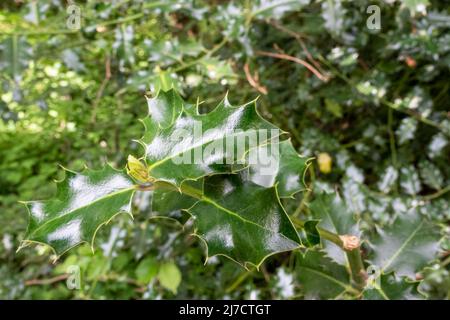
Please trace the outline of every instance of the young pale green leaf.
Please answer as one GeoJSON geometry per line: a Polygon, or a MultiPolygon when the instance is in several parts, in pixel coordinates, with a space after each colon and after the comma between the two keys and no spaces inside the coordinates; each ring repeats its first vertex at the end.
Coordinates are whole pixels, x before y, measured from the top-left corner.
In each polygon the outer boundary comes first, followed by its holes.
{"type": "Polygon", "coordinates": [[[304,291],[306,299],[336,299],[347,293],[358,293],[351,287],[349,274],[346,269],[346,268],[334,262],[323,252],[308,250],[303,257],[302,253],[297,255],[296,268],[300,285],[304,291]]]}
{"type": "Polygon", "coordinates": [[[252,150],[247,156],[247,162],[250,163],[249,171],[251,181],[259,185],[266,187],[276,186],[280,197],[291,197],[296,193],[306,188],[303,182],[303,176],[308,164],[308,158],[300,156],[294,148],[290,139],[277,143],[270,143],[259,146],[256,151],[252,150]],[[251,161],[250,156],[258,156],[259,161],[251,161]]]}
{"type": "Polygon", "coordinates": [[[415,280],[415,274],[419,271],[435,258],[439,247],[439,241],[441,237],[439,227],[432,224],[413,210],[406,214],[399,215],[392,225],[382,230],[378,230],[378,233],[371,242],[373,250],[373,256],[371,260],[374,265],[380,268],[382,272],[387,273],[393,271],[400,276],[405,276],[415,280]]]}
{"type": "Polygon", "coordinates": [[[216,175],[205,180],[204,191],[204,196],[192,207],[188,211],[193,217],[197,235],[206,242],[208,256],[223,255],[228,257],[245,266],[249,264],[259,266],[265,258],[276,253],[295,249],[301,247],[301,241],[291,221],[281,205],[275,188],[264,188],[247,181],[243,181],[238,175],[216,175]]]}
{"type": "Polygon", "coordinates": [[[193,111],[191,106],[182,101],[180,97],[172,89],[166,92],[162,91],[152,101],[149,116],[143,120],[147,132],[140,141],[145,150],[145,158],[149,168],[150,176],[160,181],[167,181],[179,187],[184,180],[195,180],[207,175],[219,173],[229,173],[236,170],[245,168],[245,154],[250,149],[266,143],[282,133],[280,129],[261,118],[257,111],[254,101],[238,107],[231,106],[226,98],[212,111],[207,114],[199,114],[193,111]]]}
{"type": "MultiPolygon", "coordinates": [[[[316,197],[317,198],[309,206],[312,216],[316,219],[321,220],[318,226],[324,229],[335,233],[339,235],[353,235],[359,237],[360,233],[358,222],[355,219],[353,214],[347,207],[342,199],[336,194],[324,194],[324,193],[316,197]]],[[[347,265],[347,260],[344,251],[334,243],[328,241],[323,243],[324,248],[330,258],[343,265],[347,265]]]]}
{"type": "Polygon", "coordinates": [[[418,291],[418,286],[419,282],[412,282],[403,277],[396,277],[393,272],[388,274],[381,274],[378,278],[373,280],[369,286],[367,286],[363,292],[363,298],[367,300],[420,300],[425,298],[418,291]]]}
{"type": "Polygon", "coordinates": [[[165,288],[171,291],[176,295],[177,291],[178,287],[181,282],[182,276],[180,271],[178,267],[173,262],[169,262],[161,265],[159,269],[158,278],[161,285],[165,288]]]}
{"type": "Polygon", "coordinates": [[[105,166],[102,170],[95,171],[87,169],[80,173],[66,170],[66,178],[57,184],[57,193],[55,198],[50,200],[25,202],[29,215],[29,223],[23,244],[32,242],[43,243],[51,246],[58,256],[82,242],[89,242],[92,247],[96,233],[100,227],[108,222],[116,215],[121,212],[128,212],[131,216],[131,200],[135,189],[132,181],[123,171],[119,171],[109,166],[105,166]]]}

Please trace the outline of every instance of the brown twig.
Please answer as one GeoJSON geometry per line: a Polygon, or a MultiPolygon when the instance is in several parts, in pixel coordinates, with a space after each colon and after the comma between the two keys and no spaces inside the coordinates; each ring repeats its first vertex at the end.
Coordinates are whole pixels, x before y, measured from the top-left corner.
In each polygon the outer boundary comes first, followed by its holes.
{"type": "Polygon", "coordinates": [[[64,274],[52,278],[46,279],[33,279],[25,281],[25,285],[27,286],[38,285],[48,285],[65,280],[69,277],[69,274],[64,274]]]}
{"type": "Polygon", "coordinates": [[[291,61],[302,65],[312,72],[316,77],[322,81],[326,82],[330,79],[327,75],[323,75],[313,66],[307,62],[305,60],[285,54],[281,53],[277,53],[262,51],[257,51],[256,54],[263,56],[273,57],[274,58],[291,61]]]}
{"type": "Polygon", "coordinates": [[[304,41],[303,42],[303,38],[306,38],[306,35],[299,33],[293,31],[287,28],[280,24],[276,21],[272,19],[268,21],[270,25],[283,32],[284,32],[294,38],[295,38],[302,48],[307,58],[311,64],[315,66],[317,70],[318,70],[322,73],[325,73],[318,62],[315,60],[310,52],[307,48],[304,41]]]}
{"type": "Polygon", "coordinates": [[[105,76],[98,91],[97,92],[95,100],[93,104],[93,111],[91,119],[91,123],[95,123],[96,117],[96,110],[105,89],[111,77],[111,70],[110,59],[109,54],[106,58],[105,65],[105,76]]]}
{"type": "Polygon", "coordinates": [[[261,85],[259,82],[259,78],[257,73],[255,73],[255,76],[252,76],[251,72],[250,72],[248,63],[245,63],[244,68],[244,70],[247,80],[251,86],[257,90],[259,92],[265,95],[267,95],[268,92],[266,87],[261,85]]]}

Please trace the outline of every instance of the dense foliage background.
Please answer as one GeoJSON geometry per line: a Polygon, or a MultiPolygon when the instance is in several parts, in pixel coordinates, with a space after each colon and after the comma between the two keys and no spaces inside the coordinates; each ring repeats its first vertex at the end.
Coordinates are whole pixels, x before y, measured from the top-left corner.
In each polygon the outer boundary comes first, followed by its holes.
{"type": "Polygon", "coordinates": [[[202,111],[212,108],[228,91],[231,102],[241,103],[257,97],[261,114],[290,133],[294,144],[300,153],[319,158],[308,178],[314,192],[297,194],[297,206],[286,208],[293,215],[308,215],[307,201],[319,190],[339,190],[352,213],[362,218],[361,228],[369,235],[412,208],[443,226],[447,236],[441,244],[440,257],[416,277],[424,280],[419,288],[431,299],[450,298],[449,182],[450,92],[450,7],[448,1],[417,0],[387,1],[311,1],[307,0],[211,1],[75,1],[81,13],[81,29],[71,30],[67,23],[73,13],[65,10],[72,1],[10,1],[0,3],[0,298],[12,299],[41,298],[119,298],[304,298],[305,292],[293,265],[293,254],[280,254],[267,259],[259,271],[247,271],[228,259],[221,257],[210,259],[204,266],[204,248],[188,225],[183,228],[168,220],[155,218],[146,195],[137,195],[134,222],[126,215],[117,216],[113,225],[102,228],[96,240],[97,249],[94,255],[87,244],[74,249],[53,265],[51,249],[39,245],[16,252],[26,228],[27,214],[19,200],[44,199],[54,195],[51,180],[63,178],[57,164],[78,171],[85,165],[97,169],[105,160],[121,168],[128,154],[140,154],[139,145],[130,141],[142,135],[143,129],[138,120],[147,114],[146,97],[161,88],[176,87],[188,101],[203,100],[202,111]],[[70,265],[80,266],[82,284],[79,290],[68,290],[65,280],[70,265]],[[367,28],[367,6],[377,4],[381,10],[381,31],[367,28]]]}

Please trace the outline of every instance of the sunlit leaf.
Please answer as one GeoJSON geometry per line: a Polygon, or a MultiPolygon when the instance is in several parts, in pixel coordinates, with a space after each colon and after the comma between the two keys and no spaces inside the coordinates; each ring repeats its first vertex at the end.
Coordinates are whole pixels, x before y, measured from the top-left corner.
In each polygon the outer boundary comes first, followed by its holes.
{"type": "Polygon", "coordinates": [[[165,288],[171,291],[175,294],[177,293],[178,285],[179,287],[182,277],[181,273],[177,265],[172,262],[168,262],[161,265],[159,269],[158,278],[161,285],[165,288]]]}
{"type": "MultiPolygon", "coordinates": [[[[360,232],[358,222],[354,217],[353,213],[349,210],[341,198],[335,194],[321,194],[312,202],[309,207],[314,219],[320,220],[319,227],[330,231],[340,235],[347,235],[360,236],[360,232]]],[[[328,256],[341,265],[347,265],[347,260],[344,251],[334,243],[330,242],[324,242],[323,244],[328,256]]]]}
{"type": "Polygon", "coordinates": [[[130,178],[121,171],[116,170],[109,166],[105,166],[102,170],[96,171],[87,169],[80,173],[66,170],[66,178],[57,184],[57,193],[55,198],[51,200],[24,202],[29,212],[29,224],[23,243],[35,242],[47,244],[52,247],[56,254],[60,255],[69,249],[83,242],[91,243],[92,248],[96,233],[101,226],[107,223],[120,212],[125,212],[131,215],[131,201],[134,191],[134,185],[130,178]]]}
{"type": "Polygon", "coordinates": [[[282,132],[275,126],[260,117],[256,110],[255,101],[238,107],[231,106],[226,98],[212,111],[207,114],[200,114],[192,111],[190,105],[182,101],[172,89],[166,92],[161,91],[157,97],[151,100],[150,115],[143,120],[146,128],[146,133],[140,142],[145,147],[145,158],[150,171],[150,176],[158,180],[172,183],[178,186],[186,179],[196,179],[215,173],[229,173],[235,170],[245,168],[245,155],[248,150],[267,143],[270,139],[277,138],[282,132]]]}
{"type": "Polygon", "coordinates": [[[378,230],[378,234],[371,241],[373,251],[373,255],[371,259],[373,265],[379,267],[382,272],[387,273],[394,271],[397,275],[409,277],[411,279],[415,279],[416,273],[426,266],[429,262],[435,258],[439,248],[439,241],[441,237],[439,227],[430,223],[425,217],[422,217],[413,210],[408,213],[399,215],[392,225],[378,230]]]}

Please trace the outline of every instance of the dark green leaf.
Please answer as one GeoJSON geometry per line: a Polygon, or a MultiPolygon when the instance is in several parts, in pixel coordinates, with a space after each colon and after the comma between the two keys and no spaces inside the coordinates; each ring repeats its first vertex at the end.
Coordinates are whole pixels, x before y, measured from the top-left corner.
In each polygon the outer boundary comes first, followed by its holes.
{"type": "Polygon", "coordinates": [[[166,92],[161,91],[157,97],[152,100],[152,114],[143,121],[147,130],[141,141],[145,149],[145,157],[152,177],[158,180],[169,182],[178,186],[185,180],[191,179],[195,180],[204,176],[216,173],[229,173],[235,170],[245,168],[245,154],[250,149],[266,143],[271,139],[278,137],[282,133],[278,128],[261,118],[257,112],[255,102],[237,107],[231,106],[226,98],[210,113],[201,115],[192,111],[188,104],[182,102],[184,108],[180,108],[180,98],[167,98],[176,96],[172,89],[166,92]],[[160,125],[168,125],[165,129],[160,125]],[[158,110],[156,115],[154,109],[158,110]]]}
{"type": "Polygon", "coordinates": [[[305,222],[303,228],[300,233],[302,239],[302,243],[308,246],[308,247],[312,247],[321,244],[321,240],[320,235],[318,231],[317,226],[319,222],[318,220],[310,220],[305,222]]]}
{"type": "Polygon", "coordinates": [[[355,289],[352,288],[350,284],[350,278],[346,268],[334,262],[329,258],[323,252],[308,250],[305,255],[299,254],[297,256],[296,268],[300,284],[304,291],[306,299],[337,299],[347,292],[355,293],[355,289]]]}
{"type": "Polygon", "coordinates": [[[306,188],[303,182],[303,176],[307,165],[308,159],[300,156],[294,148],[290,139],[278,143],[270,143],[259,146],[255,153],[250,152],[250,155],[257,155],[261,161],[253,161],[247,160],[250,164],[249,173],[250,171],[250,179],[257,184],[266,187],[276,186],[280,197],[291,197],[296,193],[306,188]]]}
{"type": "Polygon", "coordinates": [[[154,257],[148,257],[146,258],[140,262],[135,271],[136,276],[138,281],[143,284],[148,284],[158,273],[158,267],[159,267],[158,263],[154,257]]]}
{"type": "Polygon", "coordinates": [[[215,255],[224,255],[244,265],[249,264],[259,266],[265,258],[273,254],[298,248],[301,243],[298,235],[293,225],[280,203],[274,187],[270,188],[263,188],[250,182],[244,182],[236,175],[231,175],[226,178],[220,175],[211,177],[205,181],[205,196],[191,208],[187,211],[193,216],[197,235],[201,237],[206,243],[209,257],[215,255]]]}
{"type": "Polygon", "coordinates": [[[24,202],[29,212],[29,223],[24,243],[35,242],[49,244],[58,256],[62,254],[69,249],[83,242],[91,243],[92,248],[96,233],[101,226],[107,223],[120,212],[126,212],[131,215],[131,201],[134,191],[134,185],[130,178],[122,171],[118,171],[107,165],[102,170],[96,171],[87,169],[83,172],[79,173],[66,170],[66,177],[63,181],[58,183],[56,198],[51,200],[24,202]]]}
{"type": "MultiPolygon", "coordinates": [[[[351,212],[346,206],[343,200],[336,194],[321,194],[310,204],[309,208],[314,218],[320,220],[319,227],[337,234],[340,235],[353,235],[359,237],[360,233],[358,223],[351,212]]],[[[348,263],[344,251],[334,243],[328,241],[323,243],[325,251],[327,252],[328,256],[340,264],[345,265],[348,263]]]]}

